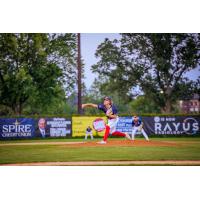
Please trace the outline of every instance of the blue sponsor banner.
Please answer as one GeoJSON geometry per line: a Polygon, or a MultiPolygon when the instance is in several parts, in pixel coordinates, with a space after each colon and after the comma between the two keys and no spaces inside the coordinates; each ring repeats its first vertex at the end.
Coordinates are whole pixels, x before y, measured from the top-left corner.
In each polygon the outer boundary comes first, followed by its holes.
{"type": "Polygon", "coordinates": [[[198,116],[157,116],[153,117],[143,117],[144,123],[144,127],[145,131],[149,134],[162,135],[192,135],[199,134],[200,128],[200,117],[198,116]]]}
{"type": "Polygon", "coordinates": [[[28,118],[12,118],[8,119],[6,118],[1,118],[0,121],[0,139],[7,138],[30,138],[34,137],[35,126],[35,122],[34,119],[28,118]]]}
{"type": "Polygon", "coordinates": [[[118,121],[116,130],[121,132],[125,132],[131,134],[132,132],[132,117],[119,117],[119,121],[118,121]]]}
{"type": "MultiPolygon", "coordinates": [[[[199,134],[200,132],[200,117],[198,116],[157,116],[153,117],[142,117],[142,121],[144,124],[143,128],[145,132],[149,135],[192,135],[199,134]]],[[[120,117],[117,126],[117,131],[126,132],[130,134],[132,134],[132,117],[120,117]]],[[[141,134],[139,131],[137,134],[141,134]]]]}

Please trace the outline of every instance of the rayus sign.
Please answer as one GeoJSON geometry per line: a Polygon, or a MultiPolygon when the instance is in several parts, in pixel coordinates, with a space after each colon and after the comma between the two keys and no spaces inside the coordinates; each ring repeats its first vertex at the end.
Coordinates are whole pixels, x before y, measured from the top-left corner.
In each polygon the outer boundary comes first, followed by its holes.
{"type": "Polygon", "coordinates": [[[196,134],[199,130],[199,122],[197,118],[191,117],[154,117],[154,128],[155,134],[196,134]]]}

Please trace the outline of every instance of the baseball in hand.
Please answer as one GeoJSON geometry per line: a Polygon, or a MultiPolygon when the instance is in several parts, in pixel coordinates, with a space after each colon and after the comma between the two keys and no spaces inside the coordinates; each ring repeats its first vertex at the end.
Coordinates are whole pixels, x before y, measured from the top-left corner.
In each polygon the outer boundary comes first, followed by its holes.
{"type": "Polygon", "coordinates": [[[107,117],[108,116],[112,114],[112,109],[108,109],[106,112],[107,117]]]}

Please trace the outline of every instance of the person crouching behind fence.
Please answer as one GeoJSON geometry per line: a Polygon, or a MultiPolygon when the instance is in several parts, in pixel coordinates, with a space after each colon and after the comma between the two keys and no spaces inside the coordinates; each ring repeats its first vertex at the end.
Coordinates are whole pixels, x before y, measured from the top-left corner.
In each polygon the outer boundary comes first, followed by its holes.
{"type": "Polygon", "coordinates": [[[141,119],[141,117],[135,116],[133,116],[132,123],[132,140],[134,140],[135,136],[135,135],[137,132],[141,132],[147,141],[149,141],[148,135],[146,133],[143,128],[143,123],[141,119]]]}
{"type": "Polygon", "coordinates": [[[86,130],[85,140],[87,140],[88,135],[90,135],[90,136],[93,141],[93,136],[91,127],[89,125],[86,130]]]}

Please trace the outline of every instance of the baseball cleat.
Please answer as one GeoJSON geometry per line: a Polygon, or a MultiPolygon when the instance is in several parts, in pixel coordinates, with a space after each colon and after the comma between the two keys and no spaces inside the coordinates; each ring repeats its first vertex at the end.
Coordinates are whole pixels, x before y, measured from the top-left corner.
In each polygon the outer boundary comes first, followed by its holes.
{"type": "Polygon", "coordinates": [[[129,134],[127,133],[125,133],[125,138],[129,139],[127,140],[132,140],[129,134]]]}
{"type": "Polygon", "coordinates": [[[104,140],[101,141],[96,143],[99,144],[106,144],[106,141],[102,141],[104,140]]]}

